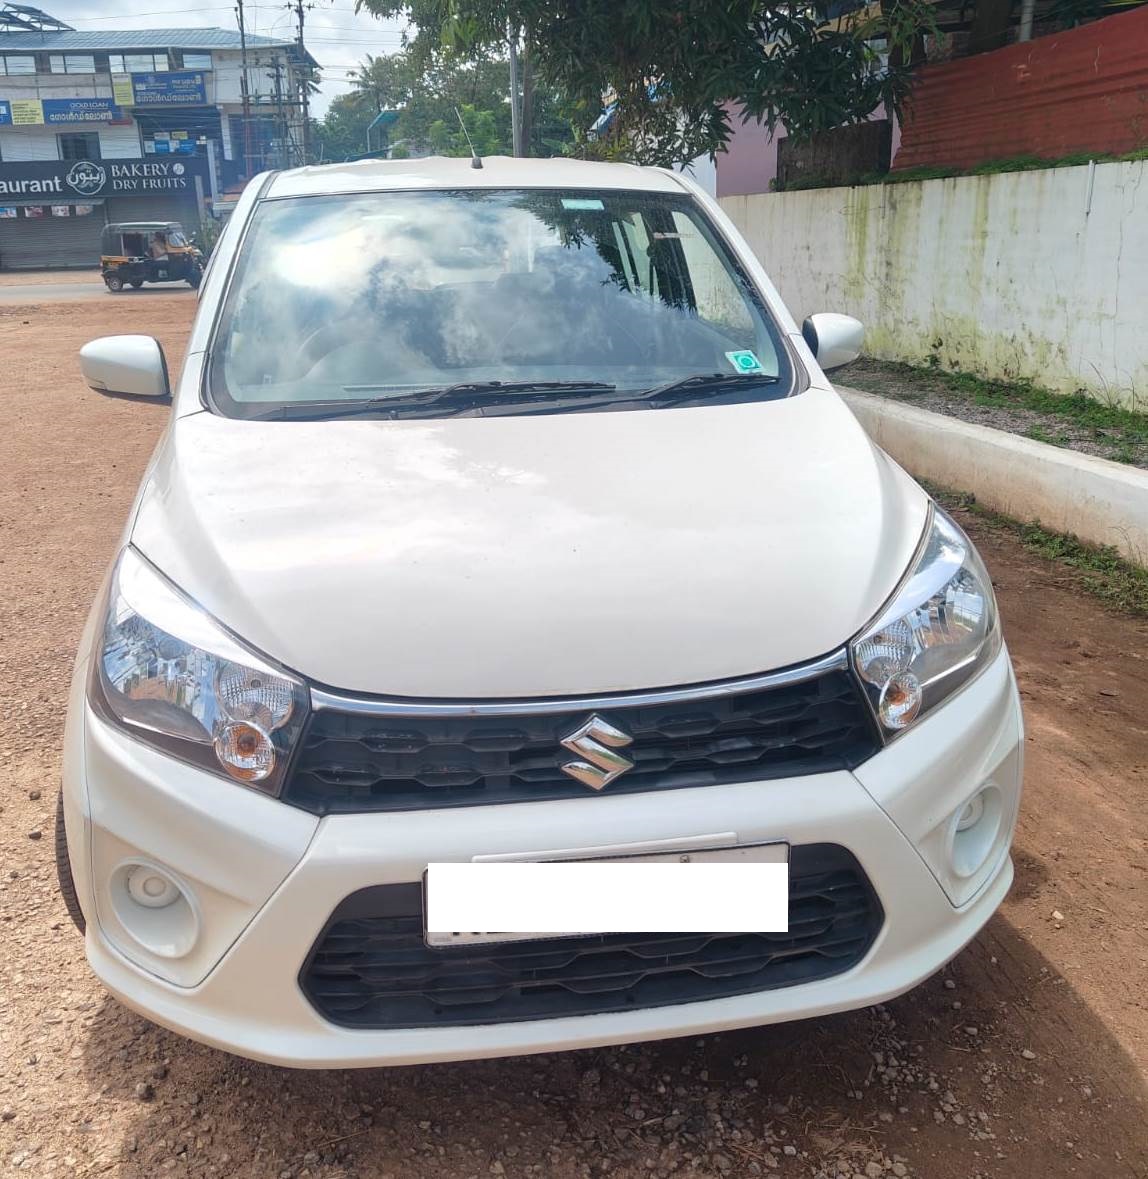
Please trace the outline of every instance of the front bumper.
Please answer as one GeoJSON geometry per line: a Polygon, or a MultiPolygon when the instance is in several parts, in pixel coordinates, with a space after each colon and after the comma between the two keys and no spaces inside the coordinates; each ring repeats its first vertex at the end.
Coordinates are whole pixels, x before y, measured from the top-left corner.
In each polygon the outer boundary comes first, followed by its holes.
{"type": "Polygon", "coordinates": [[[217,1047],[265,1062],[300,1067],[378,1066],[552,1051],[708,1032],[820,1015],[885,1001],[926,979],[970,941],[999,905],[1013,877],[1007,852],[1019,800],[1023,741],[1019,702],[1006,651],[947,705],[856,770],[757,783],[480,808],[318,818],[178,763],[126,738],[90,713],[83,697],[84,668],[77,671],[66,742],[65,809],[73,873],[88,922],[87,953],[95,973],[124,1003],[164,1026],[217,1047]],[[680,1005],[511,1023],[390,1030],[357,1030],[329,1024],[309,1003],[298,984],[299,967],[342,898],[369,885],[418,881],[427,863],[485,854],[628,846],[711,835],[730,843],[834,843],[849,849],[864,868],[885,912],[885,923],[865,959],[844,974],[780,989],[680,1005]],[[189,891],[194,934],[192,949],[170,957],[160,940],[147,950],[120,919],[110,886],[118,865],[140,858],[165,866],[189,891]],[[980,871],[962,878],[950,868],[952,816],[988,781],[1004,800],[1000,834],[980,871]]]}

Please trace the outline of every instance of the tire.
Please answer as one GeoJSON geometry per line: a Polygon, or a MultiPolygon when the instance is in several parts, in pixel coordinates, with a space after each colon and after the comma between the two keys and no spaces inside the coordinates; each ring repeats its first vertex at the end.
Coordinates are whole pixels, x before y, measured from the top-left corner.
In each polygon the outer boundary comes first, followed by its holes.
{"type": "Polygon", "coordinates": [[[136,289],[140,289],[144,284],[144,280],[132,280],[129,284],[132,288],[136,289]]]}
{"type": "Polygon", "coordinates": [[[124,282],[122,278],[116,275],[107,275],[104,280],[108,290],[113,293],[118,293],[122,291],[124,286],[124,282]]]}
{"type": "Polygon", "coordinates": [[[81,934],[85,933],[86,921],[76,894],[67,845],[64,817],[62,790],[58,794],[54,836],[56,869],[59,889],[65,903],[69,916],[81,934]]]}

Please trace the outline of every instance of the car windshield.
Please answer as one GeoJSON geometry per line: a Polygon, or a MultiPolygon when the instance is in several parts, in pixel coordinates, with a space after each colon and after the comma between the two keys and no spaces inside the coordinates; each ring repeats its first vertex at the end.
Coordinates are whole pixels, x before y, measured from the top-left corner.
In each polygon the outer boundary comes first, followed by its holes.
{"type": "Polygon", "coordinates": [[[427,418],[459,410],[514,413],[550,400],[555,410],[609,401],[624,405],[628,396],[675,387],[673,405],[713,398],[742,400],[788,396],[794,376],[780,333],[734,256],[691,196],[609,190],[466,190],[374,193],[270,200],[259,205],[246,238],[216,336],[210,373],[211,399],[216,410],[233,416],[322,417],[325,407],[346,414],[388,412],[400,404],[427,418]]]}

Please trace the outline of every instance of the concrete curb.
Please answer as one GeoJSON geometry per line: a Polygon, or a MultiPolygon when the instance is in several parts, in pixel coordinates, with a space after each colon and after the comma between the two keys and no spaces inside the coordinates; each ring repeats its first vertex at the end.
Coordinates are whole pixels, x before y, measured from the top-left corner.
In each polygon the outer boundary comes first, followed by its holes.
{"type": "Polygon", "coordinates": [[[836,387],[871,438],[910,473],[949,488],[972,493],[980,504],[1022,521],[1039,520],[1042,525],[1091,543],[1112,546],[1131,561],[1148,567],[1148,471],[1053,446],[925,410],[846,387],[836,387]]]}

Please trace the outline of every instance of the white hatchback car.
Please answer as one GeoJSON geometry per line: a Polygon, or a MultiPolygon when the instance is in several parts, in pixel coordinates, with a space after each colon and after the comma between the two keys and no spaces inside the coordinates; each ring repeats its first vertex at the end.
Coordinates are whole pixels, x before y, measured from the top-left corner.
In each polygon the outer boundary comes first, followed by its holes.
{"type": "MultiPolygon", "coordinates": [[[[267,174],[249,184],[214,254],[164,432],[81,644],[69,709],[58,845],[61,882],[96,974],[127,1005],[180,1033],[246,1056],[292,1066],[367,1066],[539,1052],[712,1031],[812,1016],[887,1000],[933,974],[981,928],[1006,894],[1022,771],[1022,714],[988,576],[967,536],[864,433],[822,373],[857,354],[861,326],[844,316],[813,316],[800,332],[752,252],[717,205],[681,174],[633,166],[499,159],[368,162],[267,174]],[[743,928],[753,889],[710,895],[707,925],[624,931],[470,934],[427,924],[428,865],[687,861],[701,888],[704,864],[784,863],[786,928],[743,928]]],[[[168,374],[158,343],[139,336],[96,340],[82,351],[88,384],[111,394],[168,395],[168,374]]]]}

